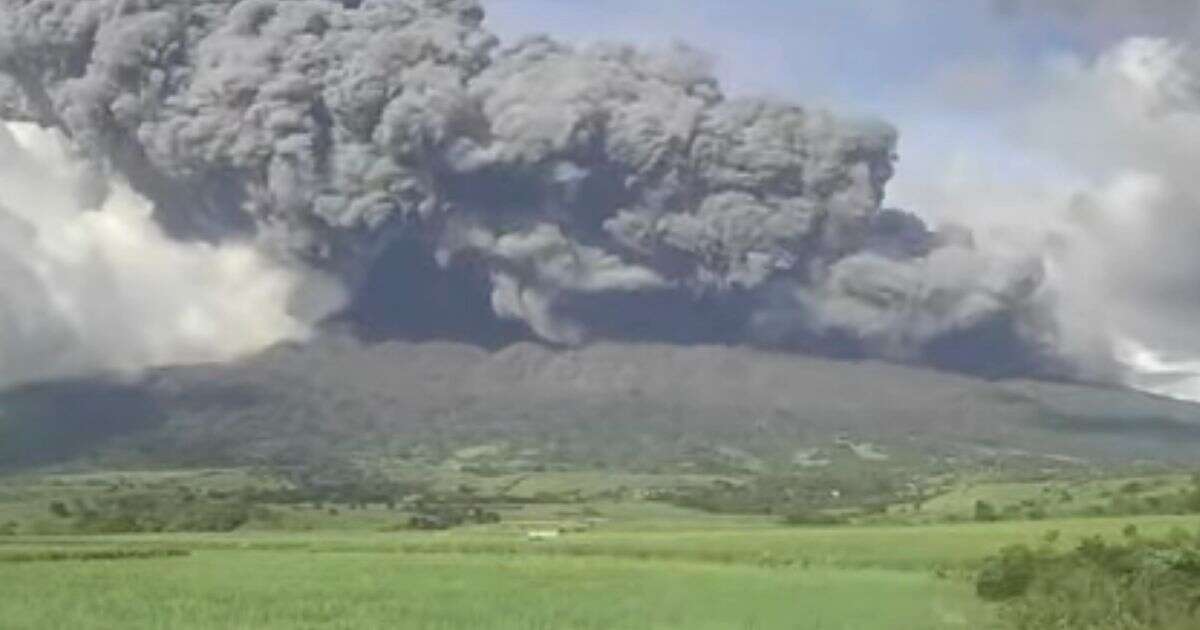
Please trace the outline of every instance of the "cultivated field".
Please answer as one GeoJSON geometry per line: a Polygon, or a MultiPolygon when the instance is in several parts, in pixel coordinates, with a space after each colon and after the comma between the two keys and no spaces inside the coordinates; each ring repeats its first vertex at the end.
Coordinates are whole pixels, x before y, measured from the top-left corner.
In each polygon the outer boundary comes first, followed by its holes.
{"type": "Polygon", "coordinates": [[[974,597],[969,572],[986,554],[1009,542],[1037,542],[1050,528],[1061,532],[1061,545],[1095,532],[1117,538],[1129,522],[1148,533],[1197,524],[1191,517],[1142,517],[1132,518],[905,527],[781,528],[767,525],[689,530],[683,521],[676,532],[638,531],[633,523],[611,532],[602,529],[539,542],[525,540],[516,524],[433,533],[260,533],[12,538],[0,545],[0,616],[6,628],[461,628],[536,629],[783,628],[868,630],[874,628],[981,628],[990,624],[990,610],[974,597]]]}
{"type": "MultiPolygon", "coordinates": [[[[1051,512],[1045,519],[1014,518],[982,523],[969,521],[975,502],[983,499],[1001,506],[1058,496],[1067,487],[1080,504],[1129,493],[1176,495],[1189,484],[1188,477],[1107,478],[1088,482],[966,482],[930,500],[919,513],[897,509],[839,526],[787,526],[777,516],[712,514],[652,500],[603,498],[616,486],[638,490],[665,484],[709,482],[713,479],[622,475],[546,474],[480,482],[480,493],[555,493],[562,500],[505,505],[501,522],[422,532],[404,525],[405,508],[376,505],[268,505],[231,533],[155,532],[86,535],[68,530],[73,520],[54,513],[53,504],[77,514],[107,497],[178,494],[185,485],[197,498],[275,484],[247,470],[9,477],[0,484],[0,520],[21,524],[0,539],[0,627],[9,630],[54,628],[105,629],[311,628],[516,629],[922,629],[999,627],[995,609],[974,595],[974,577],[983,559],[1010,543],[1070,549],[1091,535],[1120,541],[1131,525],[1144,537],[1198,530],[1200,519],[1194,515],[1064,516],[1051,512]],[[530,540],[530,531],[556,532],[543,540],[530,540]]],[[[461,481],[453,475],[440,484],[451,489],[461,481]]]]}
{"type": "Polygon", "coordinates": [[[201,551],[182,558],[15,563],[0,565],[0,578],[6,586],[0,598],[0,615],[7,628],[300,628],[528,629],[673,628],[933,628],[963,626],[974,611],[970,594],[959,584],[940,581],[929,574],[870,569],[849,570],[826,567],[796,570],[678,561],[639,561],[607,557],[561,558],[532,555],[459,554],[311,553],[300,551],[222,551],[201,551]]]}

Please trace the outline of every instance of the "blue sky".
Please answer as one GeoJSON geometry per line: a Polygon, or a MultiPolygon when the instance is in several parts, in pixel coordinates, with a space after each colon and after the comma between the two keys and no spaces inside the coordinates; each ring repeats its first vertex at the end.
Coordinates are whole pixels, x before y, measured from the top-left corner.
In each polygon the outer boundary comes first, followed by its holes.
{"type": "Polygon", "coordinates": [[[683,40],[715,54],[724,79],[733,89],[849,102],[866,109],[888,111],[888,101],[912,89],[945,64],[980,58],[1033,59],[1048,50],[1068,48],[1081,42],[1042,20],[997,19],[987,0],[928,0],[921,2],[898,0],[816,0],[802,1],[756,0],[693,0],[686,3],[660,0],[491,0],[487,3],[491,27],[506,36],[545,31],[573,41],[614,39],[656,46],[683,40]]]}

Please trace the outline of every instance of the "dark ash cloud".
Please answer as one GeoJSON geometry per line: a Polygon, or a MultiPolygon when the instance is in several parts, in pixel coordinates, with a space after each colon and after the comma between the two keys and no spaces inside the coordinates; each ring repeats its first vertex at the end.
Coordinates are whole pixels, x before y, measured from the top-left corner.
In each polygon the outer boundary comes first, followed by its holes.
{"type": "Polygon", "coordinates": [[[482,27],[484,12],[474,0],[198,0],[0,0],[0,107],[9,115],[61,129],[94,161],[115,170],[156,203],[157,218],[175,237],[207,240],[254,239],[262,250],[337,272],[358,297],[350,309],[386,330],[388,321],[403,321],[432,276],[449,269],[463,278],[464,303],[477,305],[481,285],[493,316],[518,321],[543,340],[574,345],[605,337],[744,342],[875,356],[975,369],[993,355],[1022,354],[1019,371],[1056,371],[1053,329],[1035,311],[1043,271],[1035,258],[994,254],[961,237],[933,234],[913,215],[880,209],[892,170],[897,132],[883,122],[849,119],[782,101],[725,98],[703,54],[683,47],[654,53],[614,44],[579,49],[542,37],[504,47],[482,27]],[[965,365],[959,341],[979,358],[965,365]]]}

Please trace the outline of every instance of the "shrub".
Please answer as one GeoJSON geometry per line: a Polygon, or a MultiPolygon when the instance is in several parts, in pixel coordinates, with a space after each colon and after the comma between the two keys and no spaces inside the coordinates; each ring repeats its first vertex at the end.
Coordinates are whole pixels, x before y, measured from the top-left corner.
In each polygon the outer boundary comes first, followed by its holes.
{"type": "Polygon", "coordinates": [[[61,501],[52,501],[49,505],[49,511],[51,515],[60,518],[67,518],[71,516],[71,513],[65,502],[61,501]]]}
{"type": "Polygon", "coordinates": [[[251,511],[246,505],[235,503],[210,503],[200,505],[185,512],[179,520],[171,524],[170,528],[174,531],[210,532],[228,532],[236,530],[251,519],[251,511]]]}
{"type": "Polygon", "coordinates": [[[1132,481],[1125,484],[1120,488],[1120,492],[1124,494],[1138,494],[1144,491],[1145,489],[1144,485],[1137,481],[1132,481]]]}
{"type": "Polygon", "coordinates": [[[986,501],[982,500],[977,500],[974,509],[974,520],[980,522],[993,522],[999,520],[999,516],[994,506],[986,501]]]}
{"type": "MultiPolygon", "coordinates": [[[[861,513],[868,516],[877,515],[882,515],[888,513],[889,503],[880,499],[875,501],[869,501],[864,503],[861,508],[861,513]]],[[[914,505],[914,511],[919,512],[921,508],[914,505]]]]}
{"type": "Polygon", "coordinates": [[[1159,541],[1135,536],[1126,538],[1124,544],[1111,544],[1098,537],[1086,538],[1074,550],[1059,554],[1046,546],[1035,552],[1023,547],[1010,547],[988,560],[977,578],[977,592],[982,599],[1002,602],[1000,613],[1007,626],[1024,630],[1054,630],[1085,627],[1091,630],[1188,630],[1200,627],[1200,549],[1195,539],[1184,532],[1159,541]]]}
{"type": "Polygon", "coordinates": [[[1024,595],[1032,583],[1036,573],[1036,559],[1034,553],[1025,545],[1016,545],[1002,549],[1000,555],[987,560],[976,581],[976,592],[982,598],[989,601],[1003,601],[1024,595]]]}
{"type": "Polygon", "coordinates": [[[825,526],[842,525],[847,522],[845,518],[840,516],[813,510],[800,508],[789,512],[783,518],[784,523],[790,525],[810,525],[825,526]]]}
{"type": "Polygon", "coordinates": [[[0,563],[24,563],[39,562],[105,560],[153,559],[175,557],[184,557],[190,555],[190,551],[182,549],[159,548],[137,549],[114,548],[108,549],[61,550],[31,551],[20,551],[5,553],[0,553],[0,563]]]}
{"type": "Polygon", "coordinates": [[[449,521],[438,515],[434,515],[423,514],[411,517],[408,523],[409,529],[426,530],[444,530],[448,529],[453,525],[449,521]]]}
{"type": "Polygon", "coordinates": [[[196,499],[186,501],[177,496],[145,493],[125,495],[96,501],[93,505],[75,509],[72,527],[76,532],[108,534],[170,531],[179,532],[228,532],[237,529],[256,516],[266,518],[270,512],[239,501],[216,501],[196,499]]]}

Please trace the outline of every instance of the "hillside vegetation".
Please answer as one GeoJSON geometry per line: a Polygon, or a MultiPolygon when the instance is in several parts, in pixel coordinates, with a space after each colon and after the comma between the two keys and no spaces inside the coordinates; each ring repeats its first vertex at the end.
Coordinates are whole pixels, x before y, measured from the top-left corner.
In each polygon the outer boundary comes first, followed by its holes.
{"type": "Polygon", "coordinates": [[[332,451],[445,458],[461,448],[501,441],[541,452],[541,462],[593,463],[615,469],[647,469],[710,451],[718,460],[740,451],[771,464],[796,460],[796,454],[842,437],[856,443],[875,443],[924,458],[949,456],[1034,455],[1109,460],[1188,458],[1200,442],[1200,406],[1117,389],[1026,381],[989,381],[896,365],[831,361],[741,348],[602,344],[568,352],[522,343],[495,352],[453,343],[363,345],[342,337],[327,337],[309,345],[277,348],[236,365],[164,369],[136,383],[71,382],[22,388],[0,395],[1,462],[13,465],[69,460],[104,450],[111,461],[172,466],[307,462],[332,451]]]}

